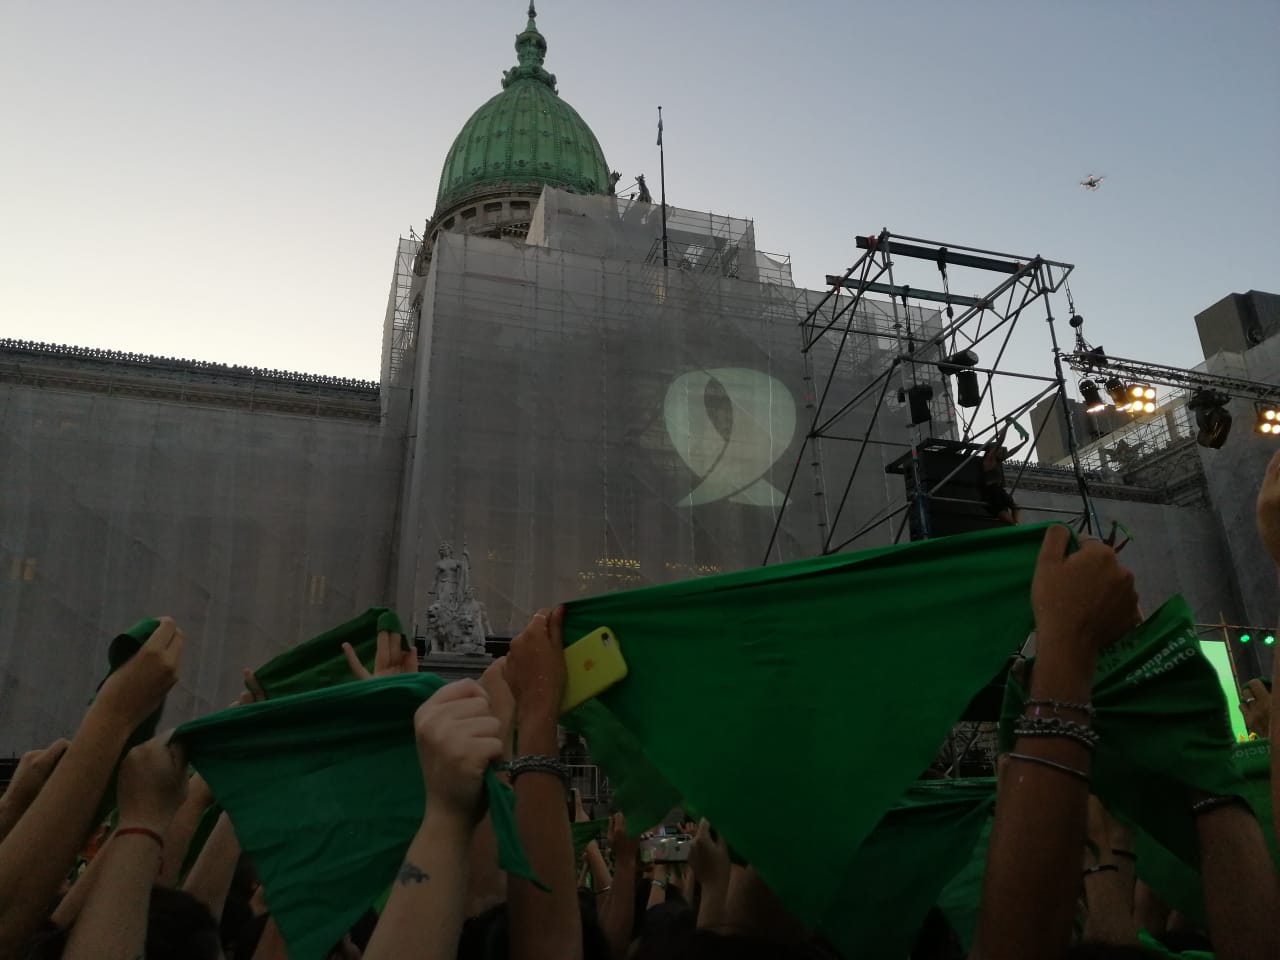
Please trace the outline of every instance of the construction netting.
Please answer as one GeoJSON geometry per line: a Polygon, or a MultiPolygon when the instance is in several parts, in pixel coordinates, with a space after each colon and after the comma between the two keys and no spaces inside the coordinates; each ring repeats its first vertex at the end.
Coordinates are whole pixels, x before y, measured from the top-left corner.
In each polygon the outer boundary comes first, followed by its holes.
{"type": "MultiPolygon", "coordinates": [[[[751,222],[669,209],[667,263],[663,264],[659,208],[606,198],[583,198],[548,190],[534,215],[529,242],[442,233],[432,253],[416,347],[414,454],[407,475],[400,539],[399,591],[421,629],[440,542],[467,547],[473,582],[497,631],[516,630],[537,607],[578,596],[762,564],[784,502],[783,522],[767,558],[772,563],[820,552],[828,509],[822,476],[848,478],[859,445],[828,440],[796,467],[802,439],[811,425],[816,391],[828,389],[827,408],[834,410],[859,392],[893,358],[892,311],[887,304],[865,304],[830,388],[824,380],[835,344],[823,338],[810,371],[801,350],[800,322],[820,295],[759,275],[751,222]]],[[[905,408],[894,404],[872,426],[873,403],[847,418],[849,436],[872,436],[842,525],[864,519],[904,496],[902,482],[882,469],[906,450],[905,408]]],[[[937,315],[913,308],[918,329],[937,328],[937,315]]],[[[886,529],[867,544],[890,542],[894,531],[886,529]]]]}

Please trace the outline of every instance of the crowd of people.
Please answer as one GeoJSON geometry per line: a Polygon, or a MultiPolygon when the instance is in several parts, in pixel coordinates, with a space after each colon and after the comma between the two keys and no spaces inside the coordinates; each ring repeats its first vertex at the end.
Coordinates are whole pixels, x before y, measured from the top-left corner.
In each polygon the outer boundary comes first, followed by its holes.
{"type": "MultiPolygon", "coordinates": [[[[371,908],[328,953],[331,960],[625,960],[629,958],[837,958],[837,949],[796,920],[749,863],[741,863],[712,823],[685,824],[687,857],[671,862],[641,856],[643,838],[630,835],[621,814],[614,814],[602,836],[575,850],[568,771],[558,757],[558,718],[566,681],[562,642],[563,609],[542,610],[480,679],[444,684],[415,711],[413,729],[426,797],[421,821],[378,909],[371,908]],[[485,776],[494,769],[514,792],[515,829],[535,880],[506,875],[497,868],[495,826],[485,803],[485,776]]],[[[1136,876],[1133,833],[1090,792],[1090,764],[1097,741],[1091,691],[1098,655],[1142,620],[1133,577],[1106,543],[1086,539],[1072,552],[1069,529],[1056,524],[1046,530],[1032,582],[1037,658],[1012,748],[1002,754],[972,957],[995,960],[1053,957],[1148,957],[1199,949],[1230,960],[1280,959],[1280,881],[1255,813],[1235,795],[1168,796],[1195,815],[1206,922],[1200,927],[1166,907],[1136,876]]],[[[65,958],[69,960],[284,960],[290,953],[227,812],[202,831],[218,800],[200,775],[191,773],[181,744],[162,735],[127,749],[136,730],[156,711],[177,679],[185,639],[179,624],[164,618],[138,652],[104,682],[72,737],[25,755],[0,800],[0,958],[65,958]]],[[[1268,465],[1257,500],[1258,534],[1280,568],[1280,458],[1278,454],[1268,465]]],[[[418,669],[397,635],[383,633],[371,672],[351,656],[353,672],[371,680],[418,669]]],[[[934,910],[909,955],[916,960],[952,960],[965,952],[934,910]]],[[[1255,680],[1239,703],[1251,731],[1265,738],[1279,731],[1268,684],[1255,680]]],[[[1280,780],[1272,766],[1272,811],[1280,811],[1280,780]]],[[[251,681],[239,704],[262,697],[251,681]]]]}

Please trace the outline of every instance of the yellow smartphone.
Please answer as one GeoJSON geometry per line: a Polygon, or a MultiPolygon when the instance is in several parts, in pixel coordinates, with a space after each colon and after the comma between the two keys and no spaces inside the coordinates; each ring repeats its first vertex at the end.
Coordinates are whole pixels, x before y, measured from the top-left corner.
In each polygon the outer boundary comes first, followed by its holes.
{"type": "Polygon", "coordinates": [[[567,673],[565,688],[560,710],[562,714],[575,708],[587,700],[595,697],[627,676],[627,667],[615,635],[608,627],[600,627],[566,648],[564,652],[567,673]]]}

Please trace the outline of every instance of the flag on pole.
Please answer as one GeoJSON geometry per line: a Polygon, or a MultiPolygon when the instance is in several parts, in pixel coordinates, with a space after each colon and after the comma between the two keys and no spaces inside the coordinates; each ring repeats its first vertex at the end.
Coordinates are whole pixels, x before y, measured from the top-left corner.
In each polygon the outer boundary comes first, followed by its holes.
{"type": "Polygon", "coordinates": [[[659,106],[658,134],[657,141],[657,146],[663,146],[663,123],[661,113],[661,109],[659,106]]]}

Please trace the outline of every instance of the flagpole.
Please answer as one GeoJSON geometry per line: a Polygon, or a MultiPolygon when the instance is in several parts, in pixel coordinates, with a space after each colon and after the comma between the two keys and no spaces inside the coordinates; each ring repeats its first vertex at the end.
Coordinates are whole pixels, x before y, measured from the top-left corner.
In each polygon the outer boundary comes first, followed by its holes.
{"type": "Polygon", "coordinates": [[[664,269],[668,266],[667,206],[665,188],[665,162],[663,140],[662,106],[658,105],[658,136],[657,143],[660,154],[660,179],[663,259],[664,269]]]}

